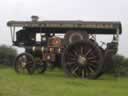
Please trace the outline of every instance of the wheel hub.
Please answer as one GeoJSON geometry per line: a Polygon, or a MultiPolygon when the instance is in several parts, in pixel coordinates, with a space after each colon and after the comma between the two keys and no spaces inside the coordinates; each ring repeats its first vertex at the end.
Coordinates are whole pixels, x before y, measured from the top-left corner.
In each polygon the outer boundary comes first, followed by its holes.
{"type": "Polygon", "coordinates": [[[79,56],[78,59],[78,63],[82,65],[86,65],[87,63],[87,59],[83,56],[79,56]]]}
{"type": "Polygon", "coordinates": [[[22,62],[22,68],[25,68],[25,66],[28,65],[24,62],[22,62]]]}

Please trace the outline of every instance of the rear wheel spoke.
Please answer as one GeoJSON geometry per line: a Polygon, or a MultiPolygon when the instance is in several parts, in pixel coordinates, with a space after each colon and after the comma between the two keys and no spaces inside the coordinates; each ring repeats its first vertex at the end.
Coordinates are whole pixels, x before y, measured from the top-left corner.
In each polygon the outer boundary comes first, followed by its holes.
{"type": "Polygon", "coordinates": [[[92,51],[92,49],[90,49],[86,52],[85,56],[87,57],[92,51]]]}
{"type": "Polygon", "coordinates": [[[88,70],[86,66],[86,77],[88,77],[89,73],[88,75],[88,70]]]}
{"type": "Polygon", "coordinates": [[[96,60],[96,56],[93,56],[91,57],[86,58],[89,60],[96,60]]]}
{"type": "Polygon", "coordinates": [[[94,73],[95,72],[94,68],[93,70],[91,66],[88,66],[89,71],[94,73]]]}
{"type": "Polygon", "coordinates": [[[85,71],[86,70],[82,69],[82,78],[85,78],[85,71]]]}
{"type": "Polygon", "coordinates": [[[72,71],[73,75],[79,68],[79,66],[76,66],[72,71]]]}
{"type": "Polygon", "coordinates": [[[91,63],[97,63],[97,61],[95,60],[91,60],[87,62],[91,63]]]}

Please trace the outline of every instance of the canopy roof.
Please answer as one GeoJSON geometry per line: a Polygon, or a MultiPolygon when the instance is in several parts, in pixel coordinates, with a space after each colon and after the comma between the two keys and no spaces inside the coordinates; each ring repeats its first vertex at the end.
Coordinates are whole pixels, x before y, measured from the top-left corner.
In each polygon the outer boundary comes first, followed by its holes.
{"type": "Polygon", "coordinates": [[[32,21],[10,21],[6,24],[10,27],[16,27],[31,28],[40,28],[44,29],[42,28],[53,29],[71,29],[76,30],[74,29],[81,30],[96,30],[95,33],[99,34],[116,34],[116,33],[118,29],[120,34],[122,33],[121,30],[122,32],[121,23],[119,22],[95,22],[89,21],[91,22],[87,21],[89,22],[81,21],[34,21],[36,22],[32,21]],[[106,30],[106,33],[105,32],[106,30]],[[99,32],[101,33],[98,33],[99,32]]]}

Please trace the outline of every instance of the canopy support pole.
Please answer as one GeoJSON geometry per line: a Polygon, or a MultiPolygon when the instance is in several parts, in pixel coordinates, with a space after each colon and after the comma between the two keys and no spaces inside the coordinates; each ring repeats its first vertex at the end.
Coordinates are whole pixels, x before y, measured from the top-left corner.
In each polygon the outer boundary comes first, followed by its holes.
{"type": "Polygon", "coordinates": [[[15,27],[14,26],[12,27],[11,25],[10,29],[12,42],[14,42],[15,38],[15,27]]]}

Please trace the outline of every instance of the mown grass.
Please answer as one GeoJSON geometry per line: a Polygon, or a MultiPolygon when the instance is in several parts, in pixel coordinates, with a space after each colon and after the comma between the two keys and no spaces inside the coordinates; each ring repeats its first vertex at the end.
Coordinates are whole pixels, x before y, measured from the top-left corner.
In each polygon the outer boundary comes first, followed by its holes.
{"type": "Polygon", "coordinates": [[[0,68],[0,96],[128,96],[128,78],[116,78],[108,76],[103,77],[98,79],[99,80],[88,80],[69,78],[65,77],[63,72],[59,71],[47,72],[44,74],[36,74],[32,75],[20,74],[16,74],[13,69],[7,68],[0,68]]]}

